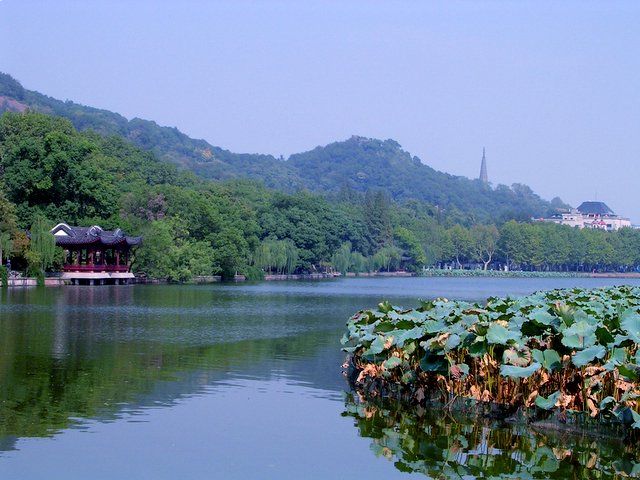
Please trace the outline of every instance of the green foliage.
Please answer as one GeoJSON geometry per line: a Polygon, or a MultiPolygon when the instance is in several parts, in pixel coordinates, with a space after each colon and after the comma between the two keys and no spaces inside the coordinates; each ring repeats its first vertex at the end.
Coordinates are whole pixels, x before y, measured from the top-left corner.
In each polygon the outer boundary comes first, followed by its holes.
{"type": "Polygon", "coordinates": [[[109,229],[122,228],[130,234],[154,234],[153,222],[166,222],[178,231],[159,235],[167,253],[162,258],[151,242],[150,253],[141,248],[134,267],[175,280],[202,274],[221,274],[228,278],[257,266],[261,245],[268,241],[287,242],[286,264],[259,261],[264,271],[317,272],[333,267],[346,272],[401,269],[417,272],[436,266],[499,268],[532,271],[630,271],[640,265],[640,231],[629,229],[612,232],[573,229],[551,224],[508,221],[496,229],[508,210],[513,218],[525,218],[548,207],[525,186],[487,188],[475,182],[435,172],[408,155],[393,140],[379,141],[356,137],[292,157],[288,163],[265,156],[235,155],[193,140],[177,131],[139,120],[130,121],[107,112],[56,101],[25,90],[21,95],[12,78],[0,75],[0,90],[21,96],[32,107],[71,119],[67,120],[37,113],[5,113],[0,120],[0,230],[4,244],[0,242],[1,257],[16,256],[15,265],[38,264],[44,261],[37,252],[27,252],[23,232],[41,215],[52,225],[59,222],[86,226],[97,224],[109,229]],[[215,178],[234,178],[226,184],[212,183],[177,168],[176,164],[215,178]],[[276,186],[296,194],[271,191],[264,185],[276,186]],[[263,179],[264,184],[237,178],[241,176],[263,179]],[[326,193],[322,196],[305,191],[301,186],[326,193]],[[129,141],[152,150],[144,152],[129,141]]]}
{"type": "Polygon", "coordinates": [[[62,257],[62,253],[61,249],[57,248],[55,244],[55,239],[50,233],[51,226],[44,217],[39,216],[34,219],[34,223],[31,227],[31,235],[29,247],[29,253],[27,258],[30,264],[33,268],[37,267],[40,272],[43,272],[49,268],[54,266],[56,262],[60,263],[62,257]]]}
{"type": "MultiPolygon", "coordinates": [[[[489,298],[485,305],[441,299],[424,302],[416,310],[408,310],[381,303],[378,309],[359,312],[350,319],[343,341],[345,350],[352,353],[354,365],[361,372],[355,386],[372,395],[408,395],[419,401],[430,396],[445,402],[453,396],[487,402],[491,401],[512,408],[537,406],[546,410],[557,408],[582,412],[590,417],[606,419],[608,410],[629,409],[638,416],[636,400],[640,398],[640,287],[613,287],[606,289],[573,289],[538,292],[522,298],[489,298]],[[601,405],[608,398],[606,411],[601,405]],[[404,376],[410,370],[414,375],[404,376]]],[[[634,419],[626,423],[633,428],[640,428],[640,423],[634,419]]]]}
{"type": "MultiPolygon", "coordinates": [[[[36,92],[26,90],[10,76],[2,74],[0,78],[0,93],[20,101],[31,110],[66,118],[79,131],[91,130],[105,136],[117,135],[126,139],[140,148],[151,152],[160,159],[196,173],[202,177],[221,181],[240,178],[249,178],[262,181],[268,187],[290,192],[304,188],[316,192],[340,194],[347,199],[350,192],[384,191],[392,200],[402,202],[416,200],[438,207],[439,213],[454,223],[499,222],[513,218],[519,220],[543,216],[550,208],[564,206],[558,198],[553,204],[542,200],[525,185],[515,184],[510,187],[499,185],[494,189],[486,187],[482,182],[435,171],[405,151],[393,140],[378,140],[354,136],[347,140],[293,155],[286,161],[268,155],[236,154],[202,141],[190,138],[175,128],[162,127],[151,121],[136,119],[130,121],[116,113],[79,105],[69,101],[63,102],[36,92]]],[[[384,226],[374,244],[364,250],[354,243],[354,248],[368,256],[387,244],[393,232],[384,226]]]]}
{"type": "Polygon", "coordinates": [[[8,270],[5,265],[0,265],[0,284],[3,288],[8,286],[8,270]]]}

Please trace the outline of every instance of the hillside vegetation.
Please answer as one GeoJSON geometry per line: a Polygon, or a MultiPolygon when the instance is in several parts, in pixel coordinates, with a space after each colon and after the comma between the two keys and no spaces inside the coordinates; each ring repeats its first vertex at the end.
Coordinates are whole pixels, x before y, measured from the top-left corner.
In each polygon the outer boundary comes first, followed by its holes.
{"type": "Polygon", "coordinates": [[[438,172],[403,150],[393,139],[384,141],[354,136],[347,140],[316,148],[310,151],[293,155],[286,161],[269,155],[233,153],[202,140],[192,139],[175,128],[161,127],[154,122],[136,118],[129,120],[116,113],[80,105],[70,101],[64,102],[24,88],[9,75],[0,73],[0,101],[0,111],[22,111],[26,109],[66,118],[80,131],[91,130],[103,135],[119,135],[142,149],[153,152],[159,159],[165,160],[205,178],[222,181],[237,178],[247,178],[263,182],[265,186],[290,193],[303,189],[323,194],[340,192],[349,189],[361,192],[374,189],[382,190],[394,201],[419,200],[443,210],[456,219],[467,223],[504,221],[512,218],[524,220],[545,215],[553,207],[524,185],[516,184],[510,187],[499,185],[493,190],[479,181],[438,172]]]}
{"type": "MultiPolygon", "coordinates": [[[[640,230],[624,229],[615,233],[532,222],[529,215],[549,207],[525,186],[492,189],[478,182],[434,171],[406,153],[392,140],[380,141],[357,137],[293,156],[286,162],[267,157],[233,156],[237,172],[244,159],[261,173],[260,161],[273,161],[288,173],[292,185],[308,181],[309,188],[274,189],[267,186],[268,180],[241,173],[222,181],[203,178],[181,164],[164,160],[156,153],[169,144],[177,156],[178,144],[169,142],[169,132],[182,140],[186,152],[196,143],[176,131],[141,122],[162,139],[144,149],[129,141],[136,121],[127,121],[118,115],[49,99],[50,110],[75,111],[75,122],[88,117],[84,131],[62,116],[34,112],[29,99],[48,99],[41,94],[27,91],[6,75],[1,77],[0,103],[6,111],[0,118],[0,260],[11,258],[14,270],[56,269],[59,259],[47,246],[28,241],[26,230],[36,234],[61,222],[86,226],[97,224],[108,229],[119,227],[146,240],[135,256],[134,271],[171,280],[187,280],[196,275],[221,274],[228,278],[237,273],[257,278],[266,273],[413,271],[435,266],[520,269],[552,271],[631,270],[640,264],[640,230]],[[120,134],[109,134],[110,129],[120,129],[120,134]]],[[[269,173],[282,180],[276,169],[269,173]]]]}

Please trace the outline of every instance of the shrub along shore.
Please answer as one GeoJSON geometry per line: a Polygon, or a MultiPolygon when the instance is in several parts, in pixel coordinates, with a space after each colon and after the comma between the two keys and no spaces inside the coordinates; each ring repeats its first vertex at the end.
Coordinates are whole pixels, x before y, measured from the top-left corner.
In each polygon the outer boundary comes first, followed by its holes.
{"type": "Polygon", "coordinates": [[[506,417],[519,411],[526,416],[538,419],[555,413],[558,419],[590,419],[637,429],[640,425],[640,288],[624,286],[600,289],[566,289],[541,292],[518,298],[488,298],[486,304],[451,301],[442,298],[421,302],[418,308],[409,310],[382,303],[374,310],[360,311],[349,320],[342,342],[350,357],[344,364],[353,387],[366,398],[391,397],[419,404],[434,401],[449,405],[459,399],[471,401],[482,407],[489,405],[506,417]]]}

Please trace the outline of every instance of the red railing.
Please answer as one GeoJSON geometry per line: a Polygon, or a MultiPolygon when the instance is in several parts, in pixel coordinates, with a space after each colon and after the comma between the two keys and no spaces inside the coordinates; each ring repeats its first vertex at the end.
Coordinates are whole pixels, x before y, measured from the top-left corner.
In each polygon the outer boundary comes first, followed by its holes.
{"type": "Polygon", "coordinates": [[[94,273],[103,272],[123,272],[125,273],[129,271],[129,267],[126,265],[84,265],[66,264],[62,267],[64,272],[96,272],[94,273]]]}

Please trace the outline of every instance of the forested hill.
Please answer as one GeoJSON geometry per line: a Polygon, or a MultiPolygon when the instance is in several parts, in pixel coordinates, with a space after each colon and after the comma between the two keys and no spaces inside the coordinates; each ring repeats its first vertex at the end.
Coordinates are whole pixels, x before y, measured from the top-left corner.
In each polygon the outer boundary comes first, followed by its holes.
{"type": "Polygon", "coordinates": [[[344,193],[353,190],[362,192],[372,189],[381,189],[387,192],[397,201],[416,200],[426,202],[445,212],[449,218],[461,220],[466,216],[472,223],[489,221],[498,222],[510,219],[526,220],[543,215],[555,206],[560,206],[563,202],[556,200],[553,205],[543,200],[525,185],[515,184],[510,187],[499,185],[494,189],[478,181],[437,171],[421,162],[417,157],[413,157],[394,140],[378,140],[354,136],[345,141],[333,143],[323,147],[318,147],[308,152],[292,155],[287,162],[308,188],[315,191],[344,193]]]}
{"type": "Polygon", "coordinates": [[[104,135],[116,134],[127,139],[140,148],[151,151],[160,158],[192,171],[205,178],[220,180],[236,178],[249,178],[262,181],[266,186],[288,192],[296,191],[302,188],[321,193],[346,193],[350,191],[385,190],[396,201],[419,200],[446,211],[447,217],[470,223],[490,221],[499,222],[512,218],[523,219],[545,215],[552,206],[532,192],[527,186],[516,184],[511,187],[499,185],[494,189],[486,187],[481,182],[436,171],[402,149],[397,142],[354,137],[306,152],[292,155],[286,162],[269,155],[233,153],[200,140],[192,139],[175,128],[161,127],[154,122],[136,118],[129,120],[116,113],[84,106],[68,101],[64,102],[24,88],[9,75],[0,73],[0,111],[21,111],[28,109],[69,119],[78,130],[93,130],[104,135]]]}

